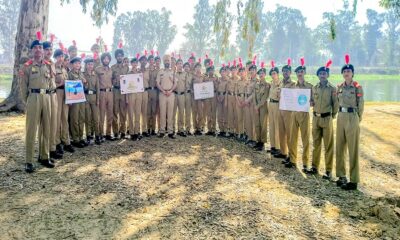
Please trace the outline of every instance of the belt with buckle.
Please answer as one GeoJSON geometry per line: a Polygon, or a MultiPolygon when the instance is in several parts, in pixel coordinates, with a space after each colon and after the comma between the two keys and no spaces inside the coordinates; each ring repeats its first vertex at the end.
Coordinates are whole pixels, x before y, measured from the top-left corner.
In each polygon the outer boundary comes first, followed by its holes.
{"type": "Polygon", "coordinates": [[[186,93],[184,92],[179,92],[175,91],[173,92],[177,95],[182,95],[186,93]]]}
{"type": "Polygon", "coordinates": [[[273,103],[279,103],[279,100],[275,100],[270,98],[270,102],[273,103]]]}
{"type": "Polygon", "coordinates": [[[90,95],[96,94],[96,91],[94,90],[85,90],[84,93],[90,95]]]}
{"type": "Polygon", "coordinates": [[[331,112],[323,113],[319,113],[313,112],[314,116],[323,118],[331,116],[331,112]]]}
{"type": "Polygon", "coordinates": [[[339,107],[339,112],[348,113],[352,113],[357,111],[357,110],[356,108],[348,107],[349,108],[343,107],[339,107]]]}
{"type": "Polygon", "coordinates": [[[49,89],[49,94],[55,94],[56,93],[56,89],[51,89],[50,91],[49,89]]]}
{"type": "Polygon", "coordinates": [[[144,89],[146,90],[157,90],[157,87],[148,87],[146,88],[144,89]]]}
{"type": "Polygon", "coordinates": [[[187,90],[186,93],[191,93],[192,91],[191,90],[187,90]]]}
{"type": "Polygon", "coordinates": [[[113,86],[114,89],[116,89],[120,90],[120,86],[113,86]]]}
{"type": "Polygon", "coordinates": [[[65,88],[64,84],[63,86],[56,87],[58,88],[56,89],[64,90],[65,88]]]}
{"type": "Polygon", "coordinates": [[[225,95],[227,93],[225,92],[217,92],[217,95],[225,95]]]}
{"type": "Polygon", "coordinates": [[[233,92],[229,92],[226,94],[233,96],[235,96],[235,93],[233,92]]]}
{"type": "Polygon", "coordinates": [[[237,96],[241,97],[245,97],[245,94],[243,93],[238,93],[237,96]]]}
{"type": "Polygon", "coordinates": [[[31,89],[30,92],[32,93],[45,94],[49,94],[50,92],[50,90],[46,89],[31,89]]]}
{"type": "Polygon", "coordinates": [[[112,88],[104,88],[99,90],[102,92],[111,92],[112,88]]]}

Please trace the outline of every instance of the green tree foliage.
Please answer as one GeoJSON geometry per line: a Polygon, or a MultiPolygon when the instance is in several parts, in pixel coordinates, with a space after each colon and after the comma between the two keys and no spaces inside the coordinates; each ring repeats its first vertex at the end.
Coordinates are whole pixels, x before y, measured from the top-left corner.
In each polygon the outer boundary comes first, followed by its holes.
{"type": "Polygon", "coordinates": [[[142,53],[144,49],[151,50],[156,48],[160,55],[164,54],[173,40],[177,32],[176,26],[171,24],[170,17],[172,13],[164,8],[159,11],[153,10],[144,12],[138,11],[125,13],[118,16],[114,24],[113,49],[116,49],[120,40],[122,40],[127,55],[133,56],[137,53],[142,53]]]}
{"type": "Polygon", "coordinates": [[[367,66],[368,65],[375,65],[376,63],[376,57],[378,49],[378,42],[381,38],[382,37],[382,33],[381,29],[384,21],[384,15],[379,13],[374,10],[370,9],[367,9],[366,15],[367,15],[368,22],[364,25],[364,37],[367,59],[370,61],[366,61],[367,66]]]}

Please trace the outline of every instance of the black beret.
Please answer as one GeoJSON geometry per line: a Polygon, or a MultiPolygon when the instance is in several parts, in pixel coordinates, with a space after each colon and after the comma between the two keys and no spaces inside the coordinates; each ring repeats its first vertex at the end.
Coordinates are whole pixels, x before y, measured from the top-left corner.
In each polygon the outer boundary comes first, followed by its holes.
{"type": "Polygon", "coordinates": [[[250,60],[249,59],[246,63],[246,67],[248,65],[252,65],[254,63],[250,60]]]}
{"type": "Polygon", "coordinates": [[[135,56],[135,58],[132,58],[130,61],[130,63],[138,62],[138,60],[135,56]]]}
{"type": "Polygon", "coordinates": [[[301,70],[306,71],[306,67],[304,66],[298,66],[295,70],[295,72],[297,72],[301,70]]]}
{"type": "Polygon", "coordinates": [[[279,70],[278,67],[274,67],[270,69],[269,74],[271,77],[272,73],[273,72],[277,72],[275,73],[279,74],[279,70]]]}
{"type": "Polygon", "coordinates": [[[69,48],[68,46],[68,52],[75,51],[77,51],[77,47],[73,45],[72,44],[69,48]]]}
{"type": "Polygon", "coordinates": [[[233,69],[237,69],[237,65],[232,65],[230,68],[231,72],[233,69]]]}
{"type": "Polygon", "coordinates": [[[156,56],[155,59],[156,60],[161,60],[160,56],[156,56]]]}
{"type": "Polygon", "coordinates": [[[114,54],[115,58],[120,54],[122,54],[122,56],[124,56],[124,52],[123,49],[119,49],[115,50],[114,54]]]}
{"type": "Polygon", "coordinates": [[[211,59],[207,58],[203,61],[204,65],[210,64],[209,63],[211,62],[211,59]]]}
{"type": "Polygon", "coordinates": [[[282,73],[285,69],[291,71],[292,71],[292,69],[290,65],[286,65],[282,67],[282,73]]]}
{"type": "Polygon", "coordinates": [[[195,68],[199,66],[201,67],[201,64],[197,62],[194,66],[195,68]]]}
{"type": "Polygon", "coordinates": [[[265,75],[266,73],[266,69],[264,68],[260,68],[257,72],[257,74],[261,74],[262,71],[265,75]]]}
{"type": "Polygon", "coordinates": [[[324,66],[322,67],[321,67],[317,70],[316,75],[318,76],[320,72],[323,72],[324,71],[328,73],[329,75],[330,69],[324,66]]]}
{"type": "Polygon", "coordinates": [[[226,71],[226,67],[224,66],[220,68],[219,72],[221,73],[222,71],[226,71]]]}
{"type": "Polygon", "coordinates": [[[256,70],[257,70],[257,66],[252,63],[251,62],[251,67],[250,65],[249,70],[255,69],[256,70]]]}
{"type": "Polygon", "coordinates": [[[39,46],[43,46],[43,43],[38,40],[33,40],[35,41],[32,41],[30,48],[31,49],[32,49],[36,46],[41,45],[39,46]]]}
{"type": "Polygon", "coordinates": [[[56,49],[58,50],[55,50],[53,54],[53,58],[58,58],[56,57],[63,56],[64,55],[63,51],[60,49],[56,49]]]}
{"type": "Polygon", "coordinates": [[[90,57],[88,59],[87,57],[84,61],[85,64],[90,63],[94,63],[94,59],[90,57]]]}
{"type": "Polygon", "coordinates": [[[69,55],[64,53],[64,59],[69,59],[69,55]]]}
{"type": "Polygon", "coordinates": [[[144,55],[142,55],[139,59],[139,61],[146,60],[147,62],[147,57],[144,55]]]}
{"type": "Polygon", "coordinates": [[[245,67],[241,66],[243,67],[239,67],[239,72],[241,72],[245,71],[245,67]]]}
{"type": "Polygon", "coordinates": [[[345,65],[341,68],[341,72],[343,75],[343,71],[348,69],[352,70],[353,74],[354,72],[354,66],[351,64],[347,64],[345,65]]]}
{"type": "Polygon", "coordinates": [[[187,66],[191,67],[190,66],[189,62],[185,62],[183,65],[183,67],[187,66]]]}
{"type": "Polygon", "coordinates": [[[148,62],[150,59],[154,59],[154,56],[153,55],[149,55],[147,59],[148,59],[148,62]]]}
{"type": "Polygon", "coordinates": [[[181,59],[179,59],[175,62],[179,63],[177,62],[182,62],[183,64],[183,60],[181,59]]]}
{"type": "Polygon", "coordinates": [[[43,49],[46,49],[54,47],[53,46],[53,45],[50,41],[47,41],[43,42],[43,49]]]}
{"type": "Polygon", "coordinates": [[[213,64],[212,66],[210,66],[206,69],[206,73],[207,72],[215,70],[215,68],[213,64]]]}
{"type": "Polygon", "coordinates": [[[75,57],[71,59],[70,62],[71,64],[75,64],[74,63],[79,61],[80,62],[83,60],[79,57],[75,57]]]}
{"type": "Polygon", "coordinates": [[[102,63],[103,61],[107,56],[110,60],[111,62],[111,54],[108,52],[104,52],[106,53],[102,53],[101,55],[101,59],[102,63]]]}
{"type": "Polygon", "coordinates": [[[194,56],[190,56],[189,59],[195,60],[196,58],[194,56]]]}

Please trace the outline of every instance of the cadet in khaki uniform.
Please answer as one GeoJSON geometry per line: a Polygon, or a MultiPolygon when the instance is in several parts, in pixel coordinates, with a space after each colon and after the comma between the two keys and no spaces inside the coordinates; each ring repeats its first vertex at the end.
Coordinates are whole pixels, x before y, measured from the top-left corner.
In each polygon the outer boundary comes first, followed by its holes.
{"type": "Polygon", "coordinates": [[[56,59],[55,66],[55,81],[57,89],[56,90],[58,106],[57,111],[57,130],[56,137],[57,151],[62,154],[65,150],[72,153],[75,152],[74,148],[70,145],[69,128],[68,120],[69,110],[69,105],[65,104],[65,82],[68,78],[68,74],[63,64],[64,62],[64,54],[61,49],[57,49],[53,54],[53,58],[56,59]]]}
{"type": "MultiPolygon", "coordinates": [[[[206,100],[195,100],[194,97],[194,92],[193,94],[193,106],[192,110],[193,114],[194,133],[196,135],[202,135],[202,133],[205,129],[205,111],[207,110],[205,104],[206,100]]],[[[201,64],[197,63],[195,68],[195,72],[191,75],[193,75],[193,84],[198,83],[203,83],[206,77],[201,72],[201,64]]],[[[214,66],[211,66],[206,70],[208,74],[212,76],[214,71],[214,66]]]]}
{"type": "MultiPolygon", "coordinates": [[[[50,120],[50,139],[49,137],[50,145],[49,144],[50,151],[50,158],[55,159],[62,159],[63,156],[60,151],[56,151],[57,142],[56,138],[57,132],[57,114],[58,104],[56,92],[55,73],[55,67],[53,62],[51,58],[53,54],[53,45],[52,43],[54,36],[53,34],[51,37],[51,41],[47,41],[43,42],[44,56],[44,60],[51,63],[52,74],[53,78],[51,80],[49,89],[50,91],[50,111],[51,115],[50,120]]],[[[39,148],[41,149],[43,147],[42,140],[43,142],[42,133],[43,125],[41,125],[39,131],[39,148]]],[[[43,152],[43,149],[39,151],[39,152],[43,152]]],[[[40,154],[39,157],[40,159],[40,154]]]]}
{"type": "Polygon", "coordinates": [[[178,112],[178,135],[185,137],[187,136],[185,132],[185,115],[184,117],[185,109],[185,104],[186,82],[186,74],[183,69],[183,63],[182,59],[178,59],[176,65],[177,70],[176,71],[175,75],[176,83],[176,87],[174,91],[175,96],[174,113],[175,116],[178,112]]]}
{"type": "Polygon", "coordinates": [[[155,130],[156,128],[156,120],[158,113],[158,90],[156,85],[156,81],[157,75],[159,68],[157,70],[157,65],[160,61],[159,62],[160,58],[158,55],[154,58],[155,62],[149,66],[149,80],[148,101],[148,112],[147,116],[149,133],[152,135],[156,134],[155,130]]]}
{"type": "MultiPolygon", "coordinates": [[[[128,113],[128,120],[131,138],[131,140],[136,141],[141,139],[140,136],[140,119],[142,104],[143,92],[138,92],[140,93],[133,93],[127,94],[126,99],[127,97],[128,113]]],[[[141,55],[137,54],[136,57],[131,60],[131,70],[128,74],[135,74],[139,73],[138,66],[138,60],[140,56],[141,55]]]]}
{"type": "Polygon", "coordinates": [[[271,61],[271,68],[269,74],[272,79],[270,93],[270,99],[268,107],[269,111],[269,125],[270,141],[271,147],[270,151],[271,155],[280,154],[279,135],[279,100],[280,88],[281,82],[279,78],[279,69],[275,65],[274,61],[271,61]]]}
{"type": "MultiPolygon", "coordinates": [[[[148,68],[146,68],[147,60],[146,56],[142,56],[139,60],[140,64],[140,72],[143,73],[143,86],[145,91],[144,91],[142,96],[141,117],[141,126],[142,136],[148,137],[150,136],[147,125],[148,123],[147,117],[148,113],[148,94],[151,89],[149,85],[150,77],[150,72],[148,68]]],[[[153,56],[149,56],[149,58],[151,57],[153,56]]]]}
{"type": "Polygon", "coordinates": [[[216,100],[217,96],[216,91],[218,87],[218,78],[214,73],[214,66],[211,67],[213,68],[209,68],[207,74],[204,79],[204,82],[207,82],[212,81],[214,85],[214,96],[215,97],[202,100],[203,102],[203,117],[205,122],[207,126],[208,132],[205,134],[211,136],[215,136],[216,128],[216,100]]]}
{"type": "Polygon", "coordinates": [[[312,167],[308,173],[311,174],[317,174],[319,169],[321,150],[321,142],[323,138],[325,149],[325,156],[326,174],[322,177],[325,179],[330,180],[332,176],[331,174],[333,162],[334,141],[333,136],[333,119],[335,118],[338,111],[338,102],[336,92],[336,88],[328,81],[329,73],[329,67],[332,61],[328,61],[324,67],[320,67],[317,71],[317,75],[319,78],[320,82],[315,85],[312,90],[314,103],[313,110],[312,134],[313,141],[312,167]]]}
{"type": "Polygon", "coordinates": [[[111,62],[111,57],[110,53],[106,52],[101,55],[102,66],[96,68],[95,71],[97,75],[99,80],[100,92],[100,132],[103,140],[104,133],[106,133],[105,139],[112,141],[115,139],[111,135],[111,128],[113,120],[113,104],[112,81],[112,72],[109,66],[110,60],[111,62]],[[104,132],[104,123],[107,130],[104,132]]]}
{"type": "Polygon", "coordinates": [[[35,169],[33,164],[34,146],[37,131],[40,124],[43,124],[43,152],[40,153],[41,158],[39,160],[40,164],[51,169],[55,166],[53,160],[50,159],[49,154],[49,148],[50,128],[48,127],[50,124],[50,99],[49,90],[52,73],[51,64],[43,59],[43,44],[40,42],[42,33],[38,32],[37,35],[38,40],[32,41],[30,48],[34,59],[27,61],[19,72],[21,92],[22,99],[26,102],[26,134],[25,138],[26,144],[26,158],[25,171],[28,173],[32,173],[35,169]]]}
{"type": "MultiPolygon", "coordinates": [[[[291,142],[289,146],[289,155],[290,161],[284,166],[288,168],[295,167],[297,162],[298,133],[300,129],[300,132],[302,141],[303,151],[302,157],[303,167],[303,172],[307,173],[309,165],[310,128],[310,116],[309,112],[292,112],[291,142]]],[[[297,81],[294,88],[305,89],[310,89],[310,96],[313,97],[311,92],[313,85],[305,81],[304,77],[306,72],[306,68],[304,65],[304,58],[301,58],[301,65],[296,68],[295,72],[297,76],[297,81]]],[[[304,104],[311,104],[313,101],[311,98],[310,101],[304,104]]]]}
{"type": "Polygon", "coordinates": [[[236,62],[234,62],[230,69],[232,74],[231,75],[228,80],[227,87],[226,85],[227,114],[227,119],[228,137],[232,137],[236,134],[238,134],[237,124],[236,117],[237,119],[236,108],[236,102],[235,89],[239,78],[237,74],[237,69],[236,62]]]}
{"type": "Polygon", "coordinates": [[[99,117],[100,88],[98,78],[94,71],[94,58],[88,58],[84,60],[85,65],[84,78],[88,81],[84,85],[85,89],[86,103],[85,109],[86,115],[86,130],[87,140],[90,141],[94,139],[93,134],[95,134],[95,144],[100,145],[101,143],[99,117]]]}
{"type": "Polygon", "coordinates": [[[193,76],[190,72],[190,66],[188,62],[187,61],[184,65],[185,77],[185,122],[186,134],[188,135],[192,135],[191,131],[192,125],[192,118],[193,90],[193,76]]]}
{"type": "Polygon", "coordinates": [[[217,87],[216,91],[217,99],[217,115],[219,131],[218,136],[221,137],[226,137],[227,124],[226,113],[227,115],[226,109],[227,109],[226,88],[228,81],[228,79],[225,65],[223,65],[220,69],[220,73],[221,77],[219,78],[217,87]]]}
{"type": "Polygon", "coordinates": [[[354,71],[354,66],[348,63],[351,61],[349,55],[345,55],[345,65],[342,67],[341,72],[345,81],[339,85],[337,94],[339,105],[339,110],[337,122],[336,139],[336,174],[339,178],[336,184],[345,190],[356,190],[360,180],[359,171],[359,145],[360,131],[359,122],[361,121],[364,109],[363,89],[357,82],[353,81],[354,71]],[[344,158],[347,144],[348,149],[350,166],[350,182],[347,183],[345,163],[344,158]]]}
{"type": "Polygon", "coordinates": [[[264,62],[262,62],[260,68],[257,73],[259,76],[258,82],[254,90],[254,103],[253,101],[254,109],[254,115],[257,117],[254,117],[255,123],[254,121],[255,135],[257,136],[255,148],[256,150],[261,151],[264,149],[264,145],[267,141],[268,117],[268,104],[269,94],[271,86],[265,79],[266,75],[266,70],[264,67],[264,62]]]}
{"type": "Polygon", "coordinates": [[[245,97],[245,93],[247,84],[246,73],[245,69],[240,60],[239,65],[239,74],[240,78],[237,83],[235,90],[236,104],[237,124],[238,137],[237,138],[238,141],[244,141],[245,137],[244,128],[244,117],[245,97]]]}
{"type": "Polygon", "coordinates": [[[257,68],[254,62],[249,68],[248,78],[249,80],[247,83],[246,90],[245,94],[246,94],[245,106],[244,111],[244,118],[245,132],[247,137],[246,140],[246,145],[249,145],[250,147],[254,147],[256,143],[256,141],[255,143],[256,138],[254,130],[254,109],[255,106],[253,105],[254,89],[256,85],[257,79],[257,68]]]}
{"type": "Polygon", "coordinates": [[[118,62],[111,67],[112,74],[113,92],[113,121],[112,125],[113,127],[114,137],[118,139],[120,137],[123,139],[126,135],[126,120],[127,108],[125,95],[121,94],[120,83],[120,75],[126,75],[129,71],[129,66],[125,66],[123,63],[124,53],[121,43],[119,43],[119,49],[116,50],[114,55],[117,61],[118,62]]]}
{"type": "MultiPolygon", "coordinates": [[[[274,157],[279,158],[284,158],[283,163],[287,163],[291,161],[288,156],[288,147],[290,144],[291,131],[292,119],[292,111],[283,110],[279,110],[279,133],[280,149],[280,153],[274,155],[274,157]]],[[[282,67],[282,71],[283,79],[280,86],[280,89],[285,88],[293,88],[295,83],[291,79],[290,74],[291,76],[291,61],[292,60],[288,59],[288,64],[282,67]]]]}
{"type": "MultiPolygon", "coordinates": [[[[70,115],[71,129],[72,141],[73,139],[72,145],[79,148],[82,148],[88,145],[84,138],[85,114],[85,102],[81,103],[77,103],[71,104],[70,109],[70,115]]],[[[72,65],[72,69],[68,74],[68,80],[82,80],[83,85],[87,84],[87,82],[83,75],[81,71],[81,58],[75,57],[70,60],[70,64],[72,65]]],[[[80,86],[83,87],[85,86],[80,86]]]]}
{"type": "Polygon", "coordinates": [[[176,81],[174,76],[174,72],[170,68],[171,57],[168,55],[164,55],[163,59],[164,65],[164,69],[160,70],[157,77],[157,86],[160,91],[159,102],[160,100],[160,133],[159,137],[164,137],[165,133],[165,127],[168,126],[168,136],[173,139],[175,138],[173,131],[173,112],[175,97],[173,93],[176,87],[176,81]]]}

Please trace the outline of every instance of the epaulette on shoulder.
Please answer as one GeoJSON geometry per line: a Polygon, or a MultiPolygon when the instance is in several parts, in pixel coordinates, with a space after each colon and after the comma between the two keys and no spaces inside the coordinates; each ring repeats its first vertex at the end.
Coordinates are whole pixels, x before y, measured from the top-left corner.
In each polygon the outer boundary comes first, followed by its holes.
{"type": "Polygon", "coordinates": [[[353,86],[357,88],[361,88],[361,86],[358,82],[354,81],[353,82],[353,86]]]}
{"type": "Polygon", "coordinates": [[[28,66],[33,64],[33,60],[30,60],[28,61],[23,65],[28,66]]]}
{"type": "Polygon", "coordinates": [[[51,65],[51,62],[46,60],[43,60],[43,62],[47,65],[51,65]]]}
{"type": "Polygon", "coordinates": [[[341,83],[337,85],[338,89],[339,87],[343,87],[344,86],[344,82],[341,83]]]}

